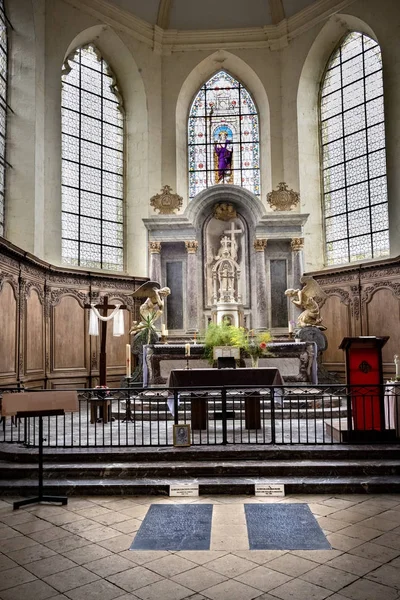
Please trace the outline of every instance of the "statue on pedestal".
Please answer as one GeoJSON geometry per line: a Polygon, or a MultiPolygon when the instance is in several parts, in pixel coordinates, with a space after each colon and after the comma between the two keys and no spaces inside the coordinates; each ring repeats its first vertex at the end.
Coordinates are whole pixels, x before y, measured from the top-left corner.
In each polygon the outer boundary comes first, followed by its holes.
{"type": "Polygon", "coordinates": [[[289,297],[293,304],[304,311],[297,317],[297,326],[301,328],[310,326],[314,326],[322,330],[326,330],[326,326],[321,325],[322,321],[319,306],[315,298],[326,298],[326,295],[317,282],[310,276],[302,276],[300,280],[303,285],[302,289],[287,289],[284,294],[289,297]]]}
{"type": "Polygon", "coordinates": [[[170,288],[166,287],[161,288],[160,283],[149,281],[138,288],[132,295],[135,298],[139,298],[148,297],[140,307],[141,322],[133,321],[130,333],[136,333],[144,329],[149,330],[151,327],[154,331],[154,323],[163,313],[165,298],[171,293],[170,288]]]}

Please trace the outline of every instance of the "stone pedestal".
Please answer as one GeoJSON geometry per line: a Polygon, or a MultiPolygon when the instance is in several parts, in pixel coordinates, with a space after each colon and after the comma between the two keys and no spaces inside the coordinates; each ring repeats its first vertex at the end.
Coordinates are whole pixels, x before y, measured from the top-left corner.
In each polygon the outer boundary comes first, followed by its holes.
{"type": "Polygon", "coordinates": [[[325,335],[318,327],[312,326],[305,327],[296,329],[296,338],[299,338],[303,342],[315,342],[317,349],[317,363],[318,383],[339,383],[339,380],[335,376],[335,374],[331,373],[324,368],[322,364],[322,353],[327,349],[328,345],[327,339],[325,335]]]}

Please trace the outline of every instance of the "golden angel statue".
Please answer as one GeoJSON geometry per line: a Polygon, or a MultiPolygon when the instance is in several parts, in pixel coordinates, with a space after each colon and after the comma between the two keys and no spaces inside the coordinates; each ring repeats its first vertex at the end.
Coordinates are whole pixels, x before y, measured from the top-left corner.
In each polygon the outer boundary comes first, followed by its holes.
{"type": "Polygon", "coordinates": [[[316,297],[323,298],[327,298],[326,294],[312,276],[307,276],[303,275],[300,280],[303,285],[302,289],[287,289],[284,294],[289,297],[293,304],[304,311],[297,317],[297,326],[301,328],[309,326],[315,326],[322,330],[327,328],[321,324],[322,320],[318,303],[315,299],[316,297]]]}
{"type": "Polygon", "coordinates": [[[170,288],[166,287],[161,288],[160,283],[149,281],[138,288],[132,295],[135,298],[146,298],[145,302],[140,307],[141,322],[133,321],[130,333],[135,333],[144,329],[154,328],[154,323],[163,313],[165,299],[171,292],[170,288]]]}

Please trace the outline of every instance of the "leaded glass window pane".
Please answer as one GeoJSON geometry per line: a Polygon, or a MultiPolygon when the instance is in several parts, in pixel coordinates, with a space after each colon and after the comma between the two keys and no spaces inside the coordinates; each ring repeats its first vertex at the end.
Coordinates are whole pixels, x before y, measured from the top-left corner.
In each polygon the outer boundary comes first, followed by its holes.
{"type": "Polygon", "coordinates": [[[207,81],[201,88],[193,101],[190,111],[188,126],[189,197],[191,199],[204,189],[220,183],[237,185],[247,189],[257,196],[260,197],[259,124],[258,112],[252,97],[242,84],[225,71],[220,71],[207,81]]]}
{"type": "Polygon", "coordinates": [[[0,236],[4,236],[4,206],[5,184],[4,186],[6,159],[5,155],[6,149],[6,129],[7,107],[7,88],[8,66],[8,52],[7,29],[4,5],[4,1],[0,0],[0,173],[0,236]]]}
{"type": "Polygon", "coordinates": [[[124,124],[119,92],[113,76],[106,62],[102,59],[94,46],[90,45],[78,49],[68,60],[64,68],[62,79],[62,259],[65,264],[84,267],[123,271],[123,168],[124,164],[123,141],[124,124]]]}
{"type": "Polygon", "coordinates": [[[363,33],[351,32],[330,59],[322,85],[320,108],[326,250],[327,265],[332,265],[389,255],[389,230],[386,176],[385,138],[382,73],[382,61],[379,45],[363,33]]]}

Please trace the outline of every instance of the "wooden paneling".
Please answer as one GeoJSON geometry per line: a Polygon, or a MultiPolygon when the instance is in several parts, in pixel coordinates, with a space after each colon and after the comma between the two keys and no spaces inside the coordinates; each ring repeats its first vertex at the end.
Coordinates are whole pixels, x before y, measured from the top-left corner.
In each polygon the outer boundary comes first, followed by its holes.
{"type": "Polygon", "coordinates": [[[2,379],[12,376],[16,376],[18,368],[17,349],[18,325],[17,301],[13,286],[7,281],[5,281],[0,289],[0,313],[1,317],[0,338],[0,374],[2,379]]]}
{"type": "Polygon", "coordinates": [[[42,302],[36,289],[33,288],[26,300],[26,306],[24,318],[25,350],[25,375],[40,375],[44,376],[45,366],[45,348],[44,325],[44,309],[42,302]]]}
{"type": "Polygon", "coordinates": [[[393,362],[394,355],[400,353],[400,299],[395,297],[392,290],[385,288],[377,288],[369,300],[365,305],[365,317],[367,328],[366,335],[385,336],[390,336],[390,338],[382,350],[383,361],[388,363],[393,362]]]}
{"type": "Polygon", "coordinates": [[[24,384],[28,388],[65,388],[88,387],[97,383],[99,354],[98,338],[88,339],[88,311],[83,305],[92,301],[99,302],[105,296],[129,307],[124,313],[126,329],[125,336],[114,338],[110,329],[107,344],[107,370],[111,385],[118,383],[125,374],[125,346],[129,339],[128,331],[133,317],[137,320],[140,300],[134,301],[131,293],[148,279],[103,274],[57,268],[30,255],[0,238],[0,385],[24,384]]]}
{"type": "Polygon", "coordinates": [[[75,297],[65,295],[60,299],[60,303],[52,308],[52,320],[51,324],[52,330],[52,371],[73,370],[87,370],[87,359],[86,344],[87,336],[85,324],[85,311],[75,297]]]}
{"type": "Polygon", "coordinates": [[[324,362],[331,364],[339,364],[343,363],[343,350],[338,348],[344,336],[352,336],[350,308],[344,304],[339,296],[330,295],[321,309],[321,314],[323,318],[323,324],[327,327],[328,347],[324,354],[324,362]]]}

